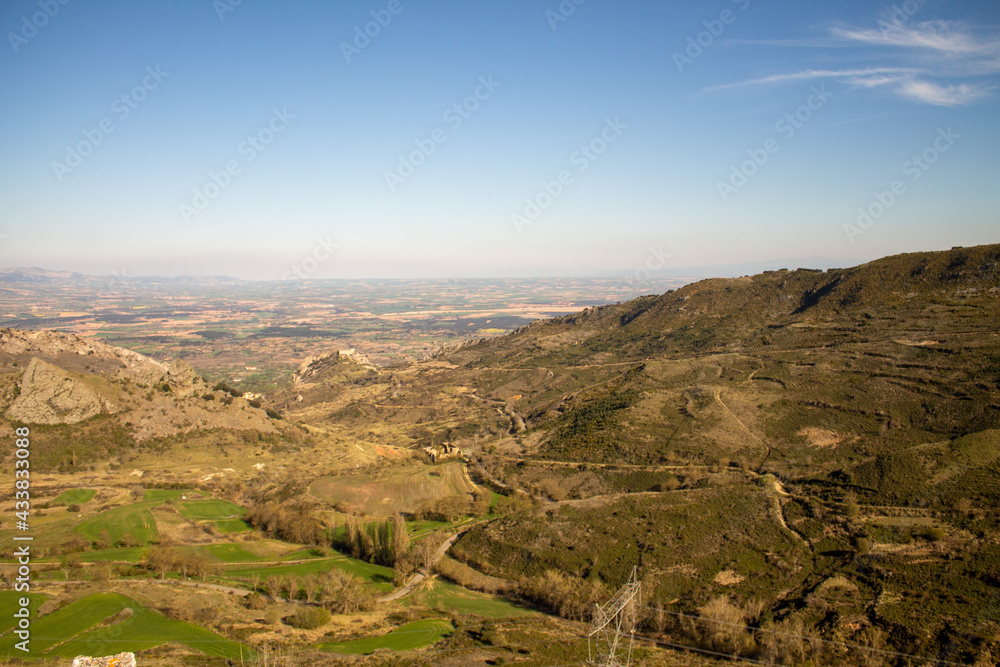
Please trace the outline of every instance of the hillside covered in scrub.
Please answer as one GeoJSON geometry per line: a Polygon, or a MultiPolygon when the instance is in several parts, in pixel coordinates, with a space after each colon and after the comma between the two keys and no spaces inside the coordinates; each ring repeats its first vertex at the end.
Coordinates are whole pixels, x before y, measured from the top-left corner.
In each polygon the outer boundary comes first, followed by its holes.
{"type": "MultiPolygon", "coordinates": [[[[654,640],[784,664],[904,665],[917,658],[949,664],[993,664],[1000,656],[1000,357],[1000,244],[884,258],[858,267],[821,271],[800,269],[697,282],[672,291],[531,323],[513,332],[441,351],[428,361],[381,368],[349,355],[318,354],[305,361],[288,385],[250,402],[223,383],[210,386],[182,364],[162,363],[63,334],[5,331],[0,338],[4,429],[30,423],[54,496],[82,472],[105,506],[82,504],[83,528],[110,512],[141,512],[147,532],[124,546],[135,552],[173,529],[171,549],[190,548],[262,559],[261,569],[224,583],[254,586],[273,564],[248,546],[255,539],[282,541],[281,554],[318,547],[308,567],[348,567],[368,575],[381,596],[410,577],[420,562],[475,595],[499,596],[572,623],[586,622],[637,566],[643,589],[639,632],[654,640]],[[156,484],[220,497],[216,531],[186,525],[148,494],[156,484]],[[145,484],[144,501],[111,510],[116,494],[145,484]],[[220,533],[238,526],[239,538],[220,533]]],[[[542,650],[508,629],[439,636],[440,645],[482,651],[482,660],[521,660],[514,647],[542,650]]],[[[189,498],[177,507],[189,523],[199,520],[189,498]]]]}
{"type": "Polygon", "coordinates": [[[646,584],[647,631],[747,652],[781,654],[763,643],[777,631],[970,662],[997,641],[996,588],[1000,580],[997,509],[1000,493],[1000,245],[896,256],[847,269],[776,271],[734,279],[705,280],[668,293],[533,323],[513,333],[443,352],[430,363],[385,372],[355,396],[345,391],[325,416],[313,405],[301,413],[331,426],[364,422],[386,441],[406,447],[452,441],[468,452],[480,480],[525,502],[521,509],[468,530],[450,553],[485,575],[522,581],[539,605],[581,619],[637,565],[646,584]],[[741,631],[709,632],[702,618],[735,619],[741,631]]]}

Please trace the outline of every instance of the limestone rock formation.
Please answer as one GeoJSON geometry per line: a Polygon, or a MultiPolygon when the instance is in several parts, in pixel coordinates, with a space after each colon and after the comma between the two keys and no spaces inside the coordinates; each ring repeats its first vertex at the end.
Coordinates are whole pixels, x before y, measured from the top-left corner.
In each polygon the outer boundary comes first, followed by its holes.
{"type": "Polygon", "coordinates": [[[22,377],[19,395],[7,410],[6,415],[9,419],[35,424],[77,423],[103,412],[113,413],[118,410],[111,402],[94,390],[61,369],[36,358],[31,359],[22,377]]]}
{"type": "Polygon", "coordinates": [[[112,656],[100,657],[79,656],[74,659],[71,667],[136,667],[136,663],[135,654],[131,652],[124,652],[112,656]]]}

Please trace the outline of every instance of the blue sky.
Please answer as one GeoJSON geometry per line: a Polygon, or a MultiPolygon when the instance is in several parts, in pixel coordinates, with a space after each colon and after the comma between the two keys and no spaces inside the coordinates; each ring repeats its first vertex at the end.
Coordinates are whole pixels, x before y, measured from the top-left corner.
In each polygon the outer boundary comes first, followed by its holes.
{"type": "Polygon", "coordinates": [[[132,275],[225,274],[246,278],[576,276],[790,258],[858,261],[894,253],[1000,241],[1000,88],[1000,4],[987,0],[816,3],[719,0],[715,2],[388,0],[353,2],[178,1],[166,2],[7,0],[1,3],[0,104],[0,264],[132,275]]]}

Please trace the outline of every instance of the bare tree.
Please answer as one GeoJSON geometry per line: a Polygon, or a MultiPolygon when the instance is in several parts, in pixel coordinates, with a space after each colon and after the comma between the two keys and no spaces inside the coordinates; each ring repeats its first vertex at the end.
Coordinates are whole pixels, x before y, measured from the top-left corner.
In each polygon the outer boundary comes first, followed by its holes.
{"type": "Polygon", "coordinates": [[[409,534],[403,517],[398,513],[393,515],[392,520],[392,549],[391,558],[394,563],[398,562],[406,557],[409,552],[411,545],[409,534]]]}
{"type": "Polygon", "coordinates": [[[301,583],[306,602],[311,603],[315,601],[320,585],[318,578],[315,574],[309,574],[302,578],[301,583]]]}

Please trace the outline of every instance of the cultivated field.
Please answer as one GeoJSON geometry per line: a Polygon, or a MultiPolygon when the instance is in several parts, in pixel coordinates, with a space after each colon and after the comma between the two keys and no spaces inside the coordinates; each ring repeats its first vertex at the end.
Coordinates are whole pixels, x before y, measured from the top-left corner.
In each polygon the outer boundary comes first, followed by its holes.
{"type": "Polygon", "coordinates": [[[460,462],[453,462],[435,466],[407,466],[387,468],[368,475],[344,475],[332,478],[322,478],[310,485],[310,491],[319,498],[334,505],[339,510],[361,513],[374,517],[383,517],[398,513],[411,513],[423,506],[429,506],[446,497],[468,498],[476,489],[465,476],[460,462]]]}

